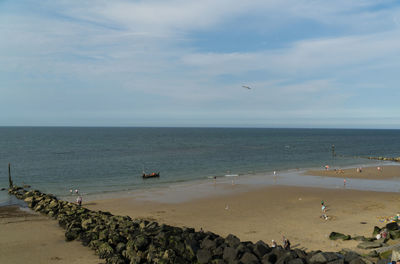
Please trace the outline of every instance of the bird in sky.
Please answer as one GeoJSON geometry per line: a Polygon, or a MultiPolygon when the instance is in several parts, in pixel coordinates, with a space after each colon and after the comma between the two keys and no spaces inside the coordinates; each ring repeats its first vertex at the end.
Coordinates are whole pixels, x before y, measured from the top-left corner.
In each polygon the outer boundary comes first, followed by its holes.
{"type": "Polygon", "coordinates": [[[250,90],[251,88],[251,87],[243,85],[242,86],[242,87],[250,90]]]}

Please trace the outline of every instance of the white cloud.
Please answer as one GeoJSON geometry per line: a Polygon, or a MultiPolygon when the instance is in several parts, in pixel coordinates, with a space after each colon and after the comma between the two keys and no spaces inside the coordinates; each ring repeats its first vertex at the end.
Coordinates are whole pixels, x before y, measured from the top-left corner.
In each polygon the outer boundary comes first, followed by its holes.
{"type": "MultiPolygon", "coordinates": [[[[43,104],[62,97],[83,111],[88,111],[81,105],[87,95],[87,100],[97,112],[106,107],[104,103],[108,97],[124,103],[106,106],[111,116],[141,111],[137,106],[124,100],[131,95],[136,101],[152,99],[164,102],[153,109],[152,115],[162,115],[170,118],[178,113],[194,114],[203,120],[217,112],[216,116],[222,119],[231,115],[244,119],[251,116],[280,116],[284,118],[307,116],[317,117],[322,115],[320,109],[336,113],[332,118],[350,114],[357,109],[366,109],[360,104],[346,112],[336,111],[356,94],[363,80],[351,80],[352,75],[372,77],[372,71],[399,68],[400,31],[395,23],[399,13],[397,8],[376,10],[370,9],[377,1],[337,1],[333,2],[297,0],[265,1],[188,1],[175,0],[171,1],[85,1],[77,3],[68,1],[53,1],[41,2],[36,10],[20,13],[0,13],[0,34],[5,41],[0,41],[0,78],[7,79],[8,86],[0,87],[3,93],[13,87],[7,94],[22,98],[26,95],[40,94],[32,98],[43,104]],[[336,34],[312,39],[298,39],[279,48],[253,51],[219,52],[200,52],[188,35],[197,31],[208,32],[231,24],[246,23],[246,19],[258,18],[261,27],[273,27],[279,28],[305,18],[321,24],[340,28],[336,34]],[[255,88],[247,94],[239,87],[247,81],[255,88]],[[60,90],[66,87],[75,92],[69,95],[60,90]],[[39,96],[44,91],[52,91],[49,96],[39,96]],[[78,103],[72,99],[76,96],[84,96],[78,103]],[[238,107],[247,109],[243,111],[234,112],[238,107]]],[[[387,86],[395,77],[387,70],[390,79],[382,83],[375,79],[375,89],[387,86]]],[[[57,104],[49,104],[57,110],[57,104]]],[[[369,114],[364,111],[358,117],[369,114]]]]}

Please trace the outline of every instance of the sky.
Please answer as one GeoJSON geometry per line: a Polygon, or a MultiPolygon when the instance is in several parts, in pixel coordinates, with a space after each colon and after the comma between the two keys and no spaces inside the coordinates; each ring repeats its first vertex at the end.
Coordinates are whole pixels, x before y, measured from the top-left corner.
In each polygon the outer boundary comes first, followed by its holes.
{"type": "Polygon", "coordinates": [[[90,1],[44,0],[40,1],[20,0],[0,0],[0,126],[100,126],[259,127],[310,128],[400,128],[400,2],[375,0],[251,0],[204,0],[90,1]],[[243,84],[253,89],[244,89],[243,84]]]}

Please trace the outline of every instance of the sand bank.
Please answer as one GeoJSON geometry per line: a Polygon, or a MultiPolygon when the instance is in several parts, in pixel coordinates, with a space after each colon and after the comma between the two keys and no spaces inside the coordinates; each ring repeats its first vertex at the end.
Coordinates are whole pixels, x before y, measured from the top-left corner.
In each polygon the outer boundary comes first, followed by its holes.
{"type": "Polygon", "coordinates": [[[378,166],[373,167],[363,167],[360,173],[357,168],[345,169],[339,169],[333,170],[335,169],[323,170],[311,170],[306,172],[305,175],[329,177],[362,179],[388,180],[396,179],[400,181],[400,166],[379,166],[380,170],[378,170],[378,166]]]}
{"type": "Polygon", "coordinates": [[[393,193],[383,193],[342,189],[330,189],[278,186],[271,186],[255,190],[192,200],[180,203],[164,203],[134,198],[118,198],[93,202],[87,207],[96,210],[105,210],[115,214],[144,218],[176,226],[187,226],[214,232],[224,236],[232,233],[236,235],[243,241],[250,240],[254,242],[261,240],[270,243],[272,239],[280,242],[283,234],[292,241],[292,245],[305,250],[312,250],[337,251],[343,248],[356,249],[357,241],[330,241],[327,236],[333,231],[354,235],[370,236],[375,225],[384,225],[378,219],[396,214],[399,210],[397,205],[400,200],[400,195],[393,193]],[[329,221],[321,220],[321,200],[324,200],[328,207],[329,221]]]}
{"type": "Polygon", "coordinates": [[[78,241],[65,242],[64,234],[64,230],[58,226],[58,222],[42,215],[29,213],[29,211],[21,211],[17,206],[9,206],[0,208],[0,263],[16,264],[25,263],[40,263],[77,264],[86,263],[91,264],[104,263],[94,253],[91,249],[83,246],[78,241]]]}

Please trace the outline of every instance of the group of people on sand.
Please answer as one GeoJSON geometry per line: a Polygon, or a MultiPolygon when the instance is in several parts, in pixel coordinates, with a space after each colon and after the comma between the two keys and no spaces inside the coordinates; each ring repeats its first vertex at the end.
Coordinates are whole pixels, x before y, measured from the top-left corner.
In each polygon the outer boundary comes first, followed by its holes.
{"type": "MultiPolygon", "coordinates": [[[[290,250],[291,243],[290,242],[283,234],[282,239],[282,245],[283,245],[282,247],[286,250],[290,250]]],[[[278,246],[275,240],[272,240],[271,245],[272,249],[273,248],[279,247],[278,246]]]]}
{"type": "Polygon", "coordinates": [[[323,220],[328,220],[329,218],[326,213],[327,212],[327,208],[324,201],[322,199],[321,204],[322,215],[321,218],[325,219],[323,220]]]}

